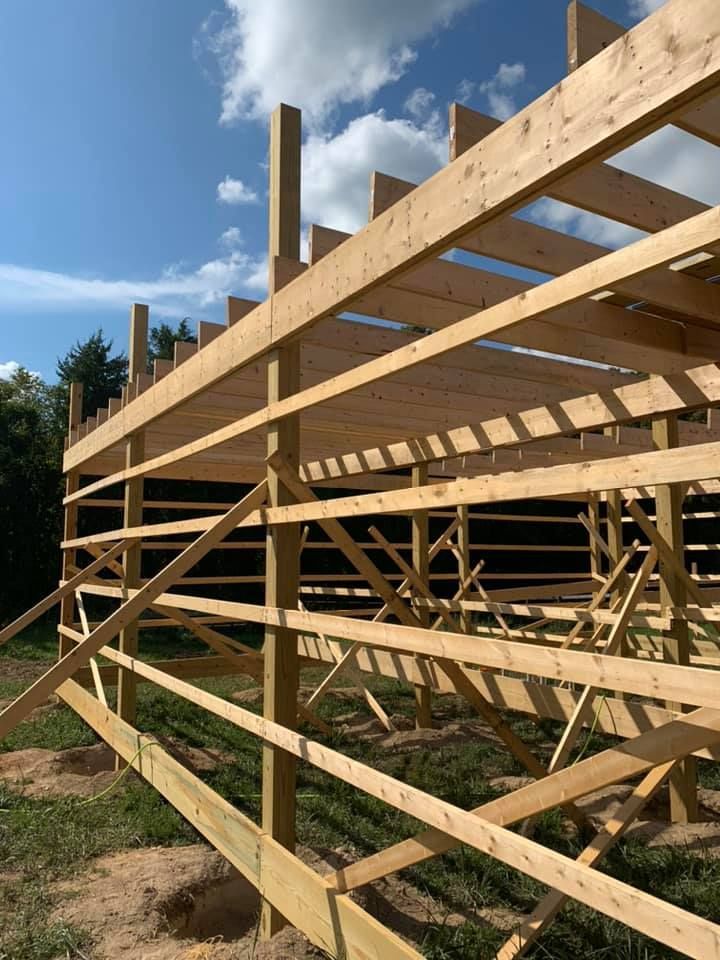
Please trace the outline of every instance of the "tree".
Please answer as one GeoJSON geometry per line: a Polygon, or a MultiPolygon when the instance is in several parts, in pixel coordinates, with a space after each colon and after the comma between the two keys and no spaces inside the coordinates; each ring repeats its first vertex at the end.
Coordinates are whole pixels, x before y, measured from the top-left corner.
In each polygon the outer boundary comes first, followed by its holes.
{"type": "Polygon", "coordinates": [[[78,382],[83,384],[83,418],[94,416],[98,408],[106,407],[109,399],[120,395],[122,388],[127,382],[128,362],[124,352],[112,356],[113,340],[106,340],[101,328],[83,342],[78,341],[57,364],[57,376],[65,397],[70,383],[78,382]]]}
{"type": "Polygon", "coordinates": [[[34,603],[56,585],[59,569],[57,545],[61,536],[62,512],[62,484],[61,461],[64,431],[58,433],[56,388],[47,386],[40,378],[21,367],[8,381],[0,381],[0,528],[3,532],[3,548],[0,552],[0,579],[4,586],[0,593],[0,624],[34,603]]]}
{"type": "Polygon", "coordinates": [[[191,332],[189,318],[182,318],[175,329],[165,322],[151,328],[148,343],[148,370],[152,373],[152,365],[155,359],[173,360],[175,342],[197,342],[195,335],[191,332]]]}

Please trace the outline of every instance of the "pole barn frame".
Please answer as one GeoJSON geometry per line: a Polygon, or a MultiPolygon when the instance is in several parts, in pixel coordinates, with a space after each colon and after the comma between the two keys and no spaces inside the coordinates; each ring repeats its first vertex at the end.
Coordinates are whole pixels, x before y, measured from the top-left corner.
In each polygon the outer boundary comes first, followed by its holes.
{"type": "Polygon", "coordinates": [[[263,900],[261,931],[266,938],[289,922],[329,954],[362,960],[419,957],[416,950],[354,902],[349,891],[466,843],[549,886],[550,892],[497,953],[504,960],[522,956],[571,897],[691,958],[720,958],[720,927],[594,869],[662,785],[670,782],[673,821],[697,818],[696,758],[719,760],[720,575],[696,572],[717,546],[697,539],[697,520],[720,520],[720,432],[711,415],[720,394],[720,211],[611,165],[613,155],[669,124],[720,148],[720,7],[715,0],[671,0],[629,33],[577,1],[569,4],[568,77],[504,124],[455,103],[450,110],[449,164],[420,186],[373,172],[368,224],[354,235],[311,224],[308,263],[300,261],[301,113],[283,104],[272,114],[270,144],[269,296],[262,304],[229,297],[226,325],[199,322],[198,339],[146,373],[147,306],[131,306],[131,378],[121,397],[82,422],[80,385],[73,386],[67,448],[62,580],[59,589],[0,633],[0,644],[59,602],[59,661],[0,715],[1,738],[53,690],[256,886],[263,900]],[[458,693],[485,719],[529,772],[533,783],[467,812],[337,752],[312,737],[331,728],[314,711],[336,676],[349,674],[387,730],[393,723],[363,681],[374,674],[400,680],[415,691],[418,728],[429,727],[435,698],[458,693]],[[262,818],[256,825],[135,727],[135,684],[154,683],[258,736],[263,748],[262,818]],[[325,877],[295,856],[295,768],[299,758],[427,824],[423,832],[325,877]],[[628,800],[574,862],[533,840],[528,822],[555,806],[582,823],[575,801],[596,789],[632,780],[628,800]],[[617,252],[515,215],[543,196],[639,229],[648,235],[617,252]],[[208,657],[146,663],[142,658],[142,630],[180,624],[213,649],[208,657]],[[565,728],[547,769],[506,724],[500,708],[564,722],[565,728]],[[205,677],[245,674],[265,686],[262,718],[207,692],[193,682],[205,677]],[[236,484],[234,503],[149,498],[152,479],[236,484]],[[538,285],[441,257],[454,248],[546,273],[551,278],[538,285]],[[577,737],[591,726],[618,738],[618,745],[568,766],[577,737]],[[265,632],[262,652],[225,636],[218,625],[255,623],[265,632]],[[329,674],[307,703],[298,703],[300,670],[321,665],[329,674]],[[201,558],[221,549],[238,574],[194,575],[201,558]],[[114,610],[103,622],[87,622],[84,595],[113,600],[114,610]],[[312,573],[317,550],[340,558],[345,573],[312,573]],[[265,549],[265,574],[249,572],[242,560],[265,549]],[[123,509],[122,527],[102,525],[104,509],[123,509]],[[182,511],[185,519],[152,522],[157,509],[182,511]],[[118,710],[108,708],[105,688],[119,683],[118,710]],[[499,522],[514,533],[503,542],[492,535],[499,522]],[[157,551],[173,553],[172,562],[159,566],[157,551]],[[265,603],[246,601],[260,586],[265,603]],[[508,829],[526,820],[524,836],[508,829]],[[93,520],[78,527],[80,510],[93,520]]]}

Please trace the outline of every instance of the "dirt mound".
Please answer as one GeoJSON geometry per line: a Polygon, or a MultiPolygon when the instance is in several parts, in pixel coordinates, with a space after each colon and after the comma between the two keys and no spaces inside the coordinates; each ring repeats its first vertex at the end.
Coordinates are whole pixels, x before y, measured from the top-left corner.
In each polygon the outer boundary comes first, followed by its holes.
{"type": "MultiPolygon", "coordinates": [[[[101,792],[113,783],[116,777],[114,752],[103,742],[89,747],[81,747],[57,752],[33,748],[0,754],[0,778],[27,796],[44,798],[64,796],[91,797],[101,792]]],[[[164,748],[194,773],[210,771],[220,763],[228,761],[231,757],[219,750],[191,747],[173,738],[158,737],[164,748]]]]}
{"type": "Polygon", "coordinates": [[[98,859],[87,875],[55,885],[54,894],[61,899],[53,918],[86,929],[93,938],[91,957],[95,960],[108,960],[125,956],[146,960],[297,960],[308,960],[322,956],[296,930],[285,929],[268,943],[257,942],[258,892],[218,853],[203,844],[179,848],[156,848],[115,854],[98,859]]]}

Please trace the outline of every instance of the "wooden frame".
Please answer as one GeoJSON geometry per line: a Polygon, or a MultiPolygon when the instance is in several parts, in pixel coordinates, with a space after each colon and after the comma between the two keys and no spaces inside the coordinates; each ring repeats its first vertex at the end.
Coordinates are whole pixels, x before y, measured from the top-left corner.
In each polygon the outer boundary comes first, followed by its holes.
{"type": "Polygon", "coordinates": [[[693,509],[694,495],[720,495],[719,424],[683,420],[720,404],[720,287],[707,281],[720,273],[720,208],[711,208],[605,163],[614,153],[671,123],[720,147],[720,10],[715,0],[671,1],[628,33],[577,2],[570,5],[568,79],[504,123],[452,105],[449,165],[421,186],[374,173],[368,225],[352,236],[313,224],[308,265],[300,261],[300,113],[282,104],[271,118],[269,298],[258,304],[229,297],[227,326],[201,323],[198,341],[145,373],[146,306],[131,308],[131,379],[121,398],[81,423],[79,385],[73,389],[67,448],[63,577],[60,588],[0,635],[5,641],[56,601],[60,603],[60,659],[0,716],[2,737],[53,689],[261,890],[263,937],[292,922],[320,947],[352,958],[419,956],[344,893],[465,842],[551,886],[551,892],[497,955],[520,957],[571,896],[691,957],[720,959],[720,928],[593,870],[668,777],[674,821],[696,817],[694,758],[720,760],[720,705],[714,671],[720,658],[714,573],[687,572],[685,553],[708,559],[718,545],[684,535],[683,524],[720,515],[720,504],[693,509]],[[315,710],[344,670],[350,671],[384,729],[394,724],[366,683],[374,675],[396,678],[415,689],[418,727],[431,727],[433,696],[460,694],[487,720],[536,781],[469,813],[381,774],[298,732],[298,720],[328,730],[315,710]],[[134,688],[153,682],[257,735],[263,743],[262,823],[251,823],[134,728],[134,688]],[[295,767],[298,757],[426,822],[426,831],[323,879],[295,857],[295,767]],[[644,777],[617,815],[574,862],[506,828],[556,806],[580,823],[575,801],[597,787],[644,777]],[[614,252],[515,215],[543,195],[642,229],[649,236],[614,252]],[[142,630],[178,621],[209,645],[215,656],[150,664],[142,661],[142,630]],[[566,724],[549,768],[542,766],[502,717],[508,709],[566,724]],[[154,477],[238,483],[236,503],[143,498],[154,477]],[[247,673],[265,685],[262,718],[199,689],[193,679],[247,673]],[[439,256],[453,248],[544,271],[552,278],[538,286],[439,256]],[[618,738],[614,747],[566,767],[577,734],[590,725],[618,738]],[[265,632],[262,654],[219,631],[227,623],[255,623],[265,632]],[[306,704],[298,703],[299,670],[321,664],[329,671],[306,704]],[[191,569],[212,549],[238,573],[204,575],[191,569]],[[90,594],[116,606],[107,619],[90,624],[81,601],[90,594]],[[157,523],[145,511],[176,508],[193,516],[157,523]],[[122,527],[102,526],[103,509],[123,505],[122,527]],[[120,676],[118,711],[109,711],[104,689],[120,676]],[[78,511],[93,510],[93,533],[78,536],[78,511]],[[312,558],[327,555],[339,566],[317,573],[312,558]],[[96,558],[82,571],[76,556],[84,549],[96,558]],[[391,326],[410,323],[430,331],[427,335],[391,326]],[[636,525],[638,540],[623,541],[628,524],[636,525]],[[264,585],[264,602],[243,595],[264,585]],[[201,596],[179,592],[184,585],[204,588],[201,596]],[[255,553],[265,572],[246,568],[255,553]],[[234,598],[213,595],[221,584],[234,598]],[[636,500],[655,500],[646,513],[636,500]],[[97,666],[100,651],[113,666],[97,666]]]}

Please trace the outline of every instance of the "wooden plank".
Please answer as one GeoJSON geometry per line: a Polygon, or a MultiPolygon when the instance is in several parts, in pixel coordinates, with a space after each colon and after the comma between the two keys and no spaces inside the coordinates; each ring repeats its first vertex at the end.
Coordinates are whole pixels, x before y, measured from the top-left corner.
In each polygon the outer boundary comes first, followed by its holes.
{"type": "MultiPolygon", "coordinates": [[[[626,34],[625,28],[577,0],[572,0],[568,8],[568,70],[572,72],[587,62],[618,39],[626,34]]],[[[679,128],[702,138],[720,147],[720,105],[715,98],[684,115],[675,119],[674,124],[679,128]]]]}
{"type": "MultiPolygon", "coordinates": [[[[530,674],[630,692],[649,697],[663,697],[700,706],[715,706],[718,700],[714,671],[660,662],[642,663],[634,660],[532,645],[481,634],[470,637],[464,634],[439,633],[419,627],[354,620],[323,613],[310,613],[172,593],[166,593],[156,599],[162,604],[264,624],[281,625],[302,633],[323,633],[339,640],[354,641],[393,653],[410,653],[432,658],[441,657],[479,666],[530,674]]],[[[120,596],[121,588],[87,585],[85,592],[101,596],[120,596]]]]}
{"type": "MultiPolygon", "coordinates": [[[[146,305],[136,303],[131,306],[129,336],[128,369],[129,378],[132,383],[147,367],[149,309],[146,305]]],[[[124,494],[123,521],[126,527],[142,525],[143,520],[144,482],[142,476],[125,481],[124,494]]],[[[136,693],[134,677],[120,669],[118,679],[117,706],[118,715],[129,723],[134,725],[136,713],[136,693]]],[[[142,550],[139,542],[124,553],[123,583],[125,587],[134,588],[140,585],[142,550]]],[[[145,460],[145,440],[143,432],[138,432],[128,438],[125,445],[125,468],[131,468],[145,460]]],[[[119,649],[131,656],[137,656],[139,636],[138,621],[134,620],[123,627],[119,634],[119,649]]],[[[116,761],[119,769],[120,758],[116,757],[116,761]]]]}
{"type": "Polygon", "coordinates": [[[0,631],[0,646],[8,642],[15,636],[63,599],[74,594],[77,587],[84,583],[94,574],[101,570],[116,557],[125,551],[131,544],[131,540],[124,540],[109,549],[102,555],[69,579],[64,582],[55,590],[9,624],[0,631]]]}
{"type": "MultiPolygon", "coordinates": [[[[412,569],[403,571],[407,578],[409,571],[418,578],[421,593],[423,587],[427,588],[429,577],[429,551],[430,547],[429,536],[429,519],[427,509],[411,513],[412,569]]],[[[432,728],[432,698],[430,688],[423,684],[415,684],[414,689],[416,709],[415,720],[417,729],[432,728]]],[[[426,464],[412,467],[411,476],[411,485],[415,487],[426,485],[428,479],[428,473],[426,464]]],[[[418,615],[421,626],[429,627],[429,610],[421,610],[418,615]]],[[[412,596],[418,596],[418,587],[416,583],[412,596]]]]}
{"type": "MultiPolygon", "coordinates": [[[[633,740],[612,748],[475,809],[472,813],[488,821],[508,827],[528,817],[537,815],[563,802],[575,800],[597,789],[638,776],[659,765],[720,741],[720,712],[712,709],[701,709],[641,735],[633,740]]],[[[432,828],[336,872],[335,882],[339,890],[348,891],[451,850],[459,845],[442,832],[432,828]]],[[[547,881],[550,887],[560,888],[555,877],[547,881]]],[[[589,879],[588,890],[596,889],[589,879]]]]}
{"type": "MultiPolygon", "coordinates": [[[[372,222],[338,251],[327,256],[273,299],[273,339],[286,339],[321,317],[343,309],[361,292],[383,283],[397,272],[452,247],[459,236],[541,195],[551,181],[570,174],[585,162],[604,158],[661,125],[671,116],[688,110],[695,101],[711,92],[720,74],[720,55],[710,39],[717,31],[720,15],[714,0],[699,0],[682,13],[684,29],[673,45],[666,44],[683,0],[671,0],[657,15],[638,25],[628,36],[635,55],[628,59],[619,45],[612,46],[475,146],[404,201],[406,212],[401,218],[389,212],[372,222]],[[514,157],[512,176],[507,175],[506,157],[514,157]],[[643,78],[642,90],[633,81],[641,71],[643,78]]],[[[184,365],[185,370],[163,380],[109,421],[91,437],[77,443],[65,454],[65,466],[68,470],[257,356],[272,344],[263,313],[266,305],[246,327],[246,337],[236,337],[237,324],[184,365]]]]}
{"type": "MultiPolygon", "coordinates": [[[[153,602],[180,576],[206,554],[216,542],[220,541],[232,531],[240,519],[258,507],[266,497],[268,485],[264,482],[256,487],[242,500],[218,520],[188,548],[165,567],[150,581],[138,590],[119,588],[120,597],[130,594],[129,598],[80,644],[71,650],[0,713],[0,739],[4,738],[35,707],[40,705],[65,680],[97,653],[100,648],[116,636],[123,626],[135,619],[147,605],[153,602]]],[[[93,592],[104,588],[92,587],[93,592]]]]}
{"type": "MultiPolygon", "coordinates": [[[[73,434],[80,425],[82,417],[83,385],[79,383],[70,383],[68,394],[68,446],[72,442],[73,434]]],[[[77,536],[78,524],[78,503],[64,506],[63,529],[63,539],[71,539],[77,536]]],[[[70,591],[60,600],[59,623],[68,626],[73,623],[75,606],[74,593],[70,591]]],[[[65,480],[65,495],[71,495],[80,488],[80,474],[76,470],[67,472],[65,480]]],[[[76,555],[74,550],[63,552],[62,563],[62,579],[66,581],[72,577],[68,570],[76,564],[76,555]]],[[[59,642],[59,656],[62,657],[71,647],[61,635],[59,642]]]]}
{"type": "Polygon", "coordinates": [[[292,922],[317,946],[337,956],[344,955],[350,960],[419,960],[419,954],[347,897],[337,895],[329,882],[305,866],[223,798],[175,760],[153,739],[140,733],[108,711],[72,681],[66,681],[58,691],[63,700],[83,718],[110,746],[124,757],[152,785],[237,869],[271,902],[288,913],[292,922]],[[280,877],[295,879],[290,897],[288,885],[279,882],[280,877]]]}
{"type": "MultiPolygon", "coordinates": [[[[455,839],[470,845],[614,918],[626,923],[674,948],[684,942],[683,950],[699,960],[720,959],[720,927],[600,873],[592,875],[589,868],[504,829],[484,814],[469,813],[324,746],[308,740],[295,732],[213,695],[172,678],[139,661],[133,661],[133,668],[153,677],[161,685],[250,732],[293,753],[302,759],[402,811],[415,815],[421,810],[423,819],[435,829],[449,830],[455,839]]],[[[120,653],[106,649],[113,659],[130,661],[120,653]]]]}
{"type": "MultiPolygon", "coordinates": [[[[138,466],[95,482],[64,501],[69,502],[123,479],[142,475],[160,467],[197,454],[282,418],[384,378],[391,373],[406,369],[479,339],[542,315],[553,308],[570,304],[614,286],[617,279],[635,276],[720,240],[720,208],[715,208],[639,242],[578,267],[566,274],[533,288],[514,298],[481,311],[395,351],[276,402],[233,423],[138,466]]],[[[313,270],[326,263],[326,257],[313,270]]]]}
{"type": "MultiPolygon", "coordinates": [[[[632,793],[578,857],[578,861],[595,868],[629,828],[649,801],[654,797],[676,765],[676,761],[670,761],[650,771],[634,789],[632,793]]],[[[514,960],[524,955],[563,907],[568,898],[556,890],[551,890],[532,913],[520,926],[497,953],[495,960],[514,960]]]]}
{"type": "MultiPolygon", "coordinates": [[[[296,264],[300,253],[300,206],[301,112],[282,103],[272,113],[270,122],[269,169],[269,288],[273,299],[288,280],[279,257],[296,264]]],[[[264,689],[263,716],[292,729],[296,728],[299,675],[296,636],[291,630],[273,625],[266,627],[264,646],[264,689]]],[[[295,797],[296,763],[293,755],[266,743],[263,747],[262,809],[262,828],[282,846],[291,851],[295,850],[295,797]]],[[[298,523],[282,527],[268,527],[266,535],[265,603],[272,606],[298,607],[300,528],[298,523]]],[[[272,455],[277,454],[297,468],[300,455],[300,418],[295,414],[268,423],[267,433],[267,475],[269,504],[279,506],[293,502],[293,497],[274,465],[272,455]]],[[[274,404],[297,393],[300,383],[300,345],[298,341],[277,348],[269,356],[267,366],[267,403],[274,404]]],[[[285,925],[285,918],[268,900],[261,909],[260,931],[263,939],[269,939],[285,925]]]]}

